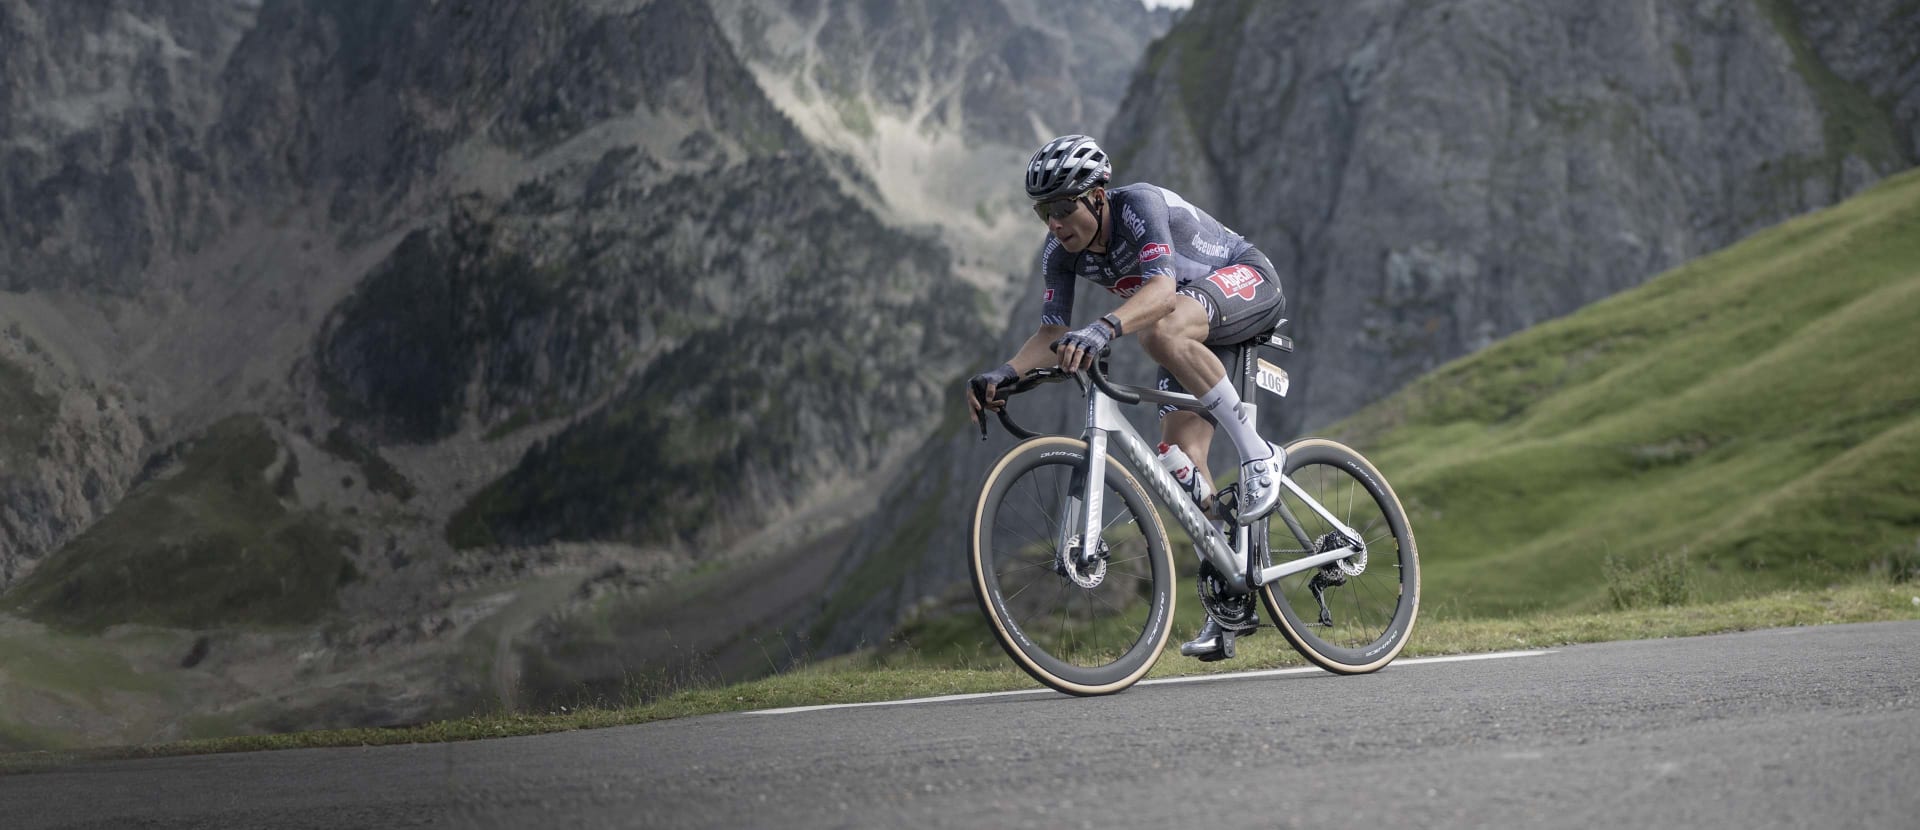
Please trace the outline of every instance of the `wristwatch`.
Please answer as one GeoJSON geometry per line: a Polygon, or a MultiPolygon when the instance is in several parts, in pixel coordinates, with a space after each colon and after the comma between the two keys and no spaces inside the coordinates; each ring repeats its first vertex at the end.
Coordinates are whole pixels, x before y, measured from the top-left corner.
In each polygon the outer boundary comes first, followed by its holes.
{"type": "Polygon", "coordinates": [[[1101,321],[1109,326],[1115,338],[1123,336],[1123,330],[1119,319],[1115,313],[1108,313],[1099,318],[1101,321]]]}

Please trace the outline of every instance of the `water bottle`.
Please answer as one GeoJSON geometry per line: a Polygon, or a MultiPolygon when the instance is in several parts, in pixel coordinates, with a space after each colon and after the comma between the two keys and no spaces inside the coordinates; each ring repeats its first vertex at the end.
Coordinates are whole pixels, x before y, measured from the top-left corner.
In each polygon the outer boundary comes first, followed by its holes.
{"type": "Polygon", "coordinates": [[[1201,481],[1201,477],[1188,455],[1177,445],[1162,442],[1158,446],[1158,460],[1163,467],[1181,486],[1191,497],[1196,505],[1204,508],[1207,500],[1212,493],[1210,484],[1201,481]]]}

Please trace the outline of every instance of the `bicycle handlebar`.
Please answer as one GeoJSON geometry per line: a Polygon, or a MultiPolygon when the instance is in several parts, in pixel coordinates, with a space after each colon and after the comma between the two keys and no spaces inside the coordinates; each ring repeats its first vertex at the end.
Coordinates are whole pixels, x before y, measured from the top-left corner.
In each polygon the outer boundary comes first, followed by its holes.
{"type": "MultiPolygon", "coordinates": [[[[1093,362],[1088,371],[1093,383],[1105,394],[1123,404],[1134,405],[1141,402],[1140,396],[1136,393],[1122,391],[1111,385],[1101,368],[1102,359],[1098,359],[1093,362]]],[[[1103,360],[1109,353],[1104,349],[1100,355],[1103,360]]]]}
{"type": "MultiPolygon", "coordinates": [[[[1080,372],[1069,373],[1056,368],[1043,368],[1028,372],[1008,387],[996,389],[995,400],[1004,400],[1042,385],[1083,376],[1080,372]]],[[[1141,397],[1136,393],[1120,390],[1111,384],[1102,368],[1102,363],[1110,354],[1110,347],[1103,350],[1084,375],[1103,393],[1123,404],[1132,405],[1141,403],[1141,397]]],[[[1023,439],[1036,437],[1040,434],[1021,428],[1003,407],[995,412],[1003,426],[1011,435],[1023,439]]],[[[982,416],[980,423],[982,440],[986,440],[987,420],[982,416]]]]}
{"type": "MultiPolygon", "coordinates": [[[[1036,369],[1022,376],[1009,386],[996,389],[994,400],[1004,401],[1014,395],[1028,391],[1038,386],[1068,379],[1073,376],[1057,369],[1036,369]]],[[[1023,439],[1036,437],[1040,434],[1025,429],[1012,419],[1004,407],[994,411],[1004,428],[1014,436],[1023,439]]],[[[988,424],[983,409],[980,425],[982,441],[986,440],[988,424]]]]}

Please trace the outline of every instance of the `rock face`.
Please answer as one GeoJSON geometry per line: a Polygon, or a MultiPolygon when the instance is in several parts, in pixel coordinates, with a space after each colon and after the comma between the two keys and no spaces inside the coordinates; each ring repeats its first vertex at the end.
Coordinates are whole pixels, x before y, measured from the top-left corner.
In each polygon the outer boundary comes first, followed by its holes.
{"type": "MultiPolygon", "coordinates": [[[[1522,3],[1248,2],[1201,0],[1150,50],[1117,115],[1100,137],[1116,154],[1116,178],[1170,186],[1253,240],[1277,264],[1300,349],[1284,361],[1295,382],[1286,403],[1262,400],[1263,431],[1288,438],[1327,424],[1452,358],[1626,288],[1782,219],[1837,201],[1920,158],[1920,8],[1897,2],[1522,3]]],[[[844,604],[828,616],[828,651],[881,641],[903,618],[922,613],[976,614],[965,588],[964,547],[979,476],[1009,442],[955,429],[922,447],[927,468],[892,491],[842,576],[851,585],[923,539],[926,552],[862,605],[844,604]]],[[[1081,398],[1056,387],[1015,405],[1030,428],[1079,430],[1081,398]]],[[[998,348],[1007,355],[1034,329],[1038,279],[1029,281],[998,348]]],[[[1122,345],[1115,358],[1116,376],[1145,380],[1149,368],[1136,346],[1122,345]]],[[[1212,466],[1224,470],[1232,450],[1216,440],[1212,466]]],[[[1135,413],[1142,434],[1157,435],[1151,416],[1135,413]]],[[[1077,307],[1076,324],[1102,312],[1077,307]]]]}
{"type": "Polygon", "coordinates": [[[1337,418],[1455,356],[1624,288],[1787,217],[1837,201],[1920,157],[1920,12],[1900,3],[1838,4],[1773,0],[1676,4],[1647,1],[1619,3],[1200,3],[1155,50],[1109,131],[1118,149],[1120,176],[1173,186],[1256,241],[1281,268],[1302,349],[1295,362],[1299,400],[1274,425],[1284,434],[1337,418]]]}
{"type": "Polygon", "coordinates": [[[828,150],[853,188],[877,203],[892,222],[932,229],[955,250],[961,277],[989,292],[1002,306],[1025,280],[1033,230],[1016,180],[1020,167],[1041,142],[1061,133],[1097,131],[1117,110],[1127,82],[1150,43],[1171,25],[1168,12],[1150,12],[1133,0],[992,0],[961,4],[918,0],[883,4],[852,2],[767,3],[760,0],[716,0],[717,14],[768,94],[814,144],[828,150]]]}
{"type": "Polygon", "coordinates": [[[229,55],[254,21],[258,2],[164,3],[38,3],[10,0],[0,5],[0,137],[0,290],[69,289],[124,295],[136,289],[146,269],[169,252],[204,245],[224,227],[223,206],[209,196],[212,161],[203,135],[221,115],[220,75],[229,55]]]}
{"type": "MultiPolygon", "coordinates": [[[[766,557],[797,540],[773,531],[794,516],[878,488],[941,418],[945,394],[1000,323],[995,297],[1014,290],[1025,255],[997,243],[1022,215],[1009,174],[1046,130],[1090,129],[1110,114],[1138,56],[1170,20],[1126,0],[914,5],[663,0],[506,4],[294,1],[48,4],[0,0],[0,406],[0,591],[26,584],[47,561],[106,546],[148,568],[121,540],[151,537],[138,523],[189,481],[226,481],[188,449],[220,443],[208,428],[241,416],[269,469],[195,496],[222,511],[176,511],[163,534],[204,566],[281,528],[195,528],[194,515],[304,517],[342,539],[337,603],[303,639],[297,672],[283,649],[204,653],[190,663],[275,681],[196,704],[241,707],[245,694],[299,704],[258,723],[279,729],[421,718],[515,695],[514,638],[563,629],[541,619],[659,582],[733,550],[766,557]],[[366,706],[334,699],[345,675],[383,677],[366,706]],[[476,645],[496,659],[484,677],[463,662],[476,645]]],[[[135,596],[87,624],[188,619],[135,596]]],[[[41,612],[68,595],[39,585],[28,615],[57,626],[76,609],[41,612]]],[[[248,614],[235,610],[218,624],[244,630],[248,614]]]]}

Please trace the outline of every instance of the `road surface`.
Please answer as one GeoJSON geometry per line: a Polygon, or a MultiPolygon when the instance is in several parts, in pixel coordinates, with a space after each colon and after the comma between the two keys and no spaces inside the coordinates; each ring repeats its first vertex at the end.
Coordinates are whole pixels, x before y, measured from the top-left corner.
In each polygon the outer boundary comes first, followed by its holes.
{"type": "Polygon", "coordinates": [[[1585,645],[1495,659],[1398,663],[1375,675],[1341,678],[1311,670],[1139,687],[1107,698],[1076,699],[1045,692],[898,705],[710,716],[621,728],[452,744],[292,751],[114,762],[0,778],[0,827],[340,827],[373,826],[633,827],[1206,827],[1920,827],[1920,621],[1771,630],[1710,637],[1585,645]]]}

